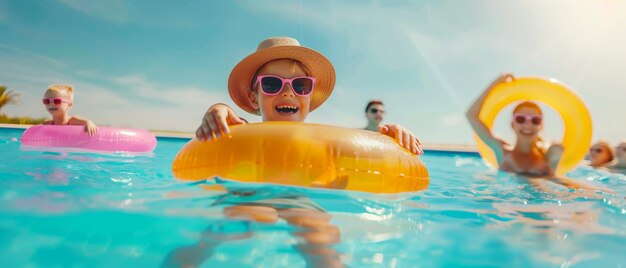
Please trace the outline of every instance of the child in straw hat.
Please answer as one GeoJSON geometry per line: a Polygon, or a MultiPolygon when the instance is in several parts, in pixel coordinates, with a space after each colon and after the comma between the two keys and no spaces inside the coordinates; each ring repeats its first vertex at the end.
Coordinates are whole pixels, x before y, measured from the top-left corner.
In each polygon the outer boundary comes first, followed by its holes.
{"type": "MultiPolygon", "coordinates": [[[[260,43],[256,52],[251,54],[234,67],[229,78],[228,85],[229,93],[235,104],[244,110],[252,114],[261,116],[264,121],[296,121],[303,122],[309,113],[318,108],[330,95],[333,89],[335,81],[335,72],[333,66],[329,60],[317,51],[301,46],[296,39],[286,38],[269,38],[260,43]]],[[[196,137],[200,139],[207,139],[218,138],[223,134],[229,134],[229,125],[246,124],[244,120],[236,115],[232,109],[224,104],[218,103],[209,108],[204,117],[201,125],[196,132],[196,137]]],[[[398,125],[392,124],[386,124],[379,127],[380,132],[396,139],[400,145],[415,154],[422,154],[424,150],[420,149],[420,141],[408,130],[398,125]]]]}
{"type": "MultiPolygon", "coordinates": [[[[330,61],[318,52],[301,46],[296,39],[286,38],[269,38],[260,43],[256,51],[237,64],[231,72],[228,83],[229,94],[236,104],[245,111],[262,117],[263,121],[291,121],[302,122],[310,112],[318,108],[331,94],[335,81],[335,71],[330,61]]],[[[232,190],[220,197],[214,204],[230,204],[222,211],[227,218],[248,220],[265,223],[274,223],[281,219],[303,231],[293,233],[300,238],[301,243],[296,247],[311,267],[342,267],[339,254],[330,246],[340,241],[340,230],[330,223],[331,216],[322,208],[307,197],[287,190],[276,194],[271,188],[260,194],[261,189],[246,189],[232,190]]],[[[225,240],[242,239],[251,236],[251,230],[238,234],[224,234],[213,229],[220,229],[215,224],[203,233],[203,238],[195,244],[177,249],[167,256],[164,266],[197,266],[210,256],[213,248],[225,240]]],[[[198,139],[213,139],[229,133],[229,125],[246,124],[245,120],[237,116],[231,108],[224,104],[216,104],[208,109],[196,134],[198,139]]],[[[419,140],[409,131],[397,125],[385,125],[380,127],[380,132],[395,138],[405,148],[416,154],[422,154],[419,140]]]]}

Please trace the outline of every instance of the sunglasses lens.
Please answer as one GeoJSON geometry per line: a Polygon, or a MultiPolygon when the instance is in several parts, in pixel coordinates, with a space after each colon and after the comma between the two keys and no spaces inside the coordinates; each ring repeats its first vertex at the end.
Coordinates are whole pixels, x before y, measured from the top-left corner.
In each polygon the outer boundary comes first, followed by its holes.
{"type": "Polygon", "coordinates": [[[46,105],[50,104],[50,100],[48,99],[44,99],[42,100],[44,105],[46,105]]]}
{"type": "Polygon", "coordinates": [[[292,81],[292,86],[296,94],[305,96],[310,95],[313,89],[313,83],[312,79],[308,78],[298,78],[292,81]]]}
{"type": "Polygon", "coordinates": [[[261,81],[261,87],[263,91],[267,94],[277,94],[282,88],[282,83],[281,79],[274,77],[263,77],[261,81]]]}
{"type": "Polygon", "coordinates": [[[538,125],[541,124],[542,120],[542,118],[538,117],[533,117],[531,120],[531,121],[534,125],[538,125]]]}
{"type": "Polygon", "coordinates": [[[60,105],[62,102],[62,100],[60,99],[53,99],[53,103],[56,105],[60,105]]]}
{"type": "Polygon", "coordinates": [[[378,113],[379,110],[375,108],[371,108],[373,109],[370,109],[370,113],[376,114],[377,113],[378,113]]]}
{"type": "Polygon", "coordinates": [[[526,121],[525,117],[521,116],[516,116],[515,118],[515,122],[519,123],[520,124],[526,123],[524,122],[526,121]]]}

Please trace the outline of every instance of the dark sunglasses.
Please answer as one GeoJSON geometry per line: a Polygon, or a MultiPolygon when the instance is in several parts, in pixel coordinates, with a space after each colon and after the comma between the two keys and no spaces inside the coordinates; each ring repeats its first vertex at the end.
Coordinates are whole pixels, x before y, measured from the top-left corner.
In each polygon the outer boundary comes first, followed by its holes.
{"type": "Polygon", "coordinates": [[[381,110],[376,108],[372,108],[368,111],[373,114],[377,114],[379,112],[383,114],[386,112],[383,110],[381,110]]]}
{"type": "Polygon", "coordinates": [[[601,153],[605,150],[602,148],[592,148],[591,147],[590,152],[601,153]]]}
{"type": "Polygon", "coordinates": [[[514,114],[514,118],[515,122],[519,124],[523,124],[527,121],[530,121],[532,124],[537,125],[541,124],[542,122],[542,116],[538,115],[534,115],[518,114],[514,114]]]}
{"type": "Polygon", "coordinates": [[[277,95],[283,88],[285,84],[290,84],[293,91],[296,95],[301,96],[308,96],[312,93],[315,83],[315,78],[306,76],[297,77],[293,78],[284,78],[272,75],[260,75],[256,77],[258,82],[259,81],[262,92],[267,95],[277,95]]]}

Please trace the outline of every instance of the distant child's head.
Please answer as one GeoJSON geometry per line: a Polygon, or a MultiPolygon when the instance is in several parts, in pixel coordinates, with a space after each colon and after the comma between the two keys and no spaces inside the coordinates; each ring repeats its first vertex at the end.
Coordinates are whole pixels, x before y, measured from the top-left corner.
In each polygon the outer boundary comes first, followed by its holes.
{"type": "Polygon", "coordinates": [[[511,126],[517,136],[518,140],[536,140],[539,136],[540,131],[543,129],[543,114],[541,109],[537,103],[526,101],[519,104],[514,108],[511,122],[511,126]]]}
{"type": "Polygon", "coordinates": [[[614,154],[610,144],[604,141],[599,141],[591,146],[589,150],[589,157],[592,166],[602,166],[614,160],[614,154]]]}
{"type": "Polygon", "coordinates": [[[71,108],[73,103],[74,95],[74,91],[72,85],[50,85],[45,92],[42,100],[44,105],[49,113],[54,116],[66,114],[71,108]]]}
{"type": "Polygon", "coordinates": [[[335,73],[332,64],[321,54],[313,50],[300,46],[299,42],[293,38],[284,37],[280,38],[269,38],[260,43],[256,52],[250,55],[235,66],[229,78],[229,92],[231,97],[239,107],[250,113],[262,116],[263,121],[304,121],[308,114],[322,104],[330,95],[333,89],[335,80],[335,73]]]}
{"type": "Polygon", "coordinates": [[[374,124],[378,125],[379,124],[383,121],[385,113],[384,106],[383,102],[380,100],[372,100],[366,105],[365,112],[369,124],[374,124]]]}

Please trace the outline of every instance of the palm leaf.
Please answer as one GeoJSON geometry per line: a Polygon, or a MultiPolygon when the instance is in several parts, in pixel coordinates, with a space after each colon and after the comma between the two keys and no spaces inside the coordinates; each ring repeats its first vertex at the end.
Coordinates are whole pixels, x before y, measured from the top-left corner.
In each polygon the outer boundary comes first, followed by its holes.
{"type": "Polygon", "coordinates": [[[3,85],[0,85],[0,111],[4,106],[12,104],[14,104],[14,105],[18,104],[18,100],[19,94],[9,90],[7,90],[7,87],[3,85]]]}

